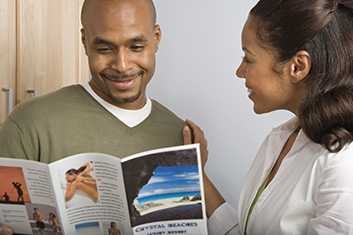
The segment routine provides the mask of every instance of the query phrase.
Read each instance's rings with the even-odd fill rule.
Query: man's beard
[[[142,93],[140,89],[137,94],[131,97],[121,98],[123,97],[118,97],[114,96],[112,92],[110,92],[110,96],[111,100],[113,103],[113,104],[118,106],[122,104],[125,104],[132,103],[139,99],[140,98]]]

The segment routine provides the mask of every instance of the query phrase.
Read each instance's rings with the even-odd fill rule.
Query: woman
[[[65,173],[65,177],[67,182],[65,194],[65,198],[66,202],[71,201],[77,191],[79,191],[84,192],[86,196],[88,196],[93,202],[97,202],[98,198],[98,196],[96,180],[92,177],[91,173],[93,170],[93,166],[91,161],[83,166],[78,169],[73,169],[75,168],[70,169],[66,172]]]
[[[262,145],[250,169],[239,201],[238,214],[238,221],[231,230],[226,221],[231,213],[226,207],[221,196],[206,178],[207,198],[217,198],[217,203],[207,207],[208,213],[212,215],[209,222],[210,233],[214,235],[227,234],[269,235],[292,234],[353,234],[353,144],[351,144],[353,137],[353,0],[336,0],[260,0],[251,11],[242,33],[242,45],[245,55],[235,75],[245,80],[245,85],[249,91],[249,98],[254,102],[254,111],[259,114],[281,109],[288,110],[295,114],[295,118],[272,130]],[[189,122],[191,129],[185,128],[184,133],[186,143],[190,142],[191,130],[195,136],[195,141],[201,142],[204,153],[206,148],[201,130],[195,125]]]

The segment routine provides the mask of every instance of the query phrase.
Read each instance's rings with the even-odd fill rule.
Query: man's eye
[[[113,50],[111,48],[107,47],[100,47],[96,49],[98,50],[97,51],[100,53],[109,53]]]
[[[140,52],[144,50],[145,46],[143,45],[133,45],[130,47],[132,51]]]

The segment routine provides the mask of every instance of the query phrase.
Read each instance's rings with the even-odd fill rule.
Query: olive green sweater
[[[136,153],[157,148],[179,145],[183,144],[182,133],[183,121],[170,111],[155,101],[152,101],[152,111],[149,117],[137,126],[132,128],[127,126],[105,109],[79,85],[73,85],[48,95],[36,98],[29,102],[19,106],[8,118],[0,130],[0,157],[29,159],[49,163],[63,158],[70,155],[86,152],[99,152],[114,155],[120,158]]]

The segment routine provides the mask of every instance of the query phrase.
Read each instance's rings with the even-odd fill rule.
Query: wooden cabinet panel
[[[4,121],[8,114],[9,108],[11,111],[13,104],[9,104],[9,101],[14,100],[9,95],[15,96],[16,79],[16,2],[12,0],[1,0],[0,3],[0,64],[0,124]]]
[[[85,53],[84,48],[82,44],[81,38],[81,34],[80,33],[78,45],[79,44],[80,45],[79,48],[79,73],[78,77],[79,81],[77,81],[81,84],[83,84],[89,81],[90,77],[90,72],[88,63],[88,59]],[[84,0],[78,0],[79,2],[79,7],[80,11],[79,15],[80,25],[80,31],[82,27],[81,24],[81,19],[80,15]]]
[[[42,95],[53,91],[61,87],[84,81],[88,79],[88,67],[85,66],[86,62],[86,57],[82,49],[80,31],[80,12],[82,3],[81,0],[17,0],[17,87],[18,93],[17,98],[19,103],[30,98],[34,95]]]
[[[80,13],[84,0],[0,0],[0,124],[6,119],[8,112],[12,110],[14,105],[18,104],[36,95],[43,95],[68,85],[78,83],[84,83],[88,81],[89,77],[89,69],[87,59],[81,41],[80,28],[81,30]],[[13,101],[11,105],[9,107],[9,101]]]

